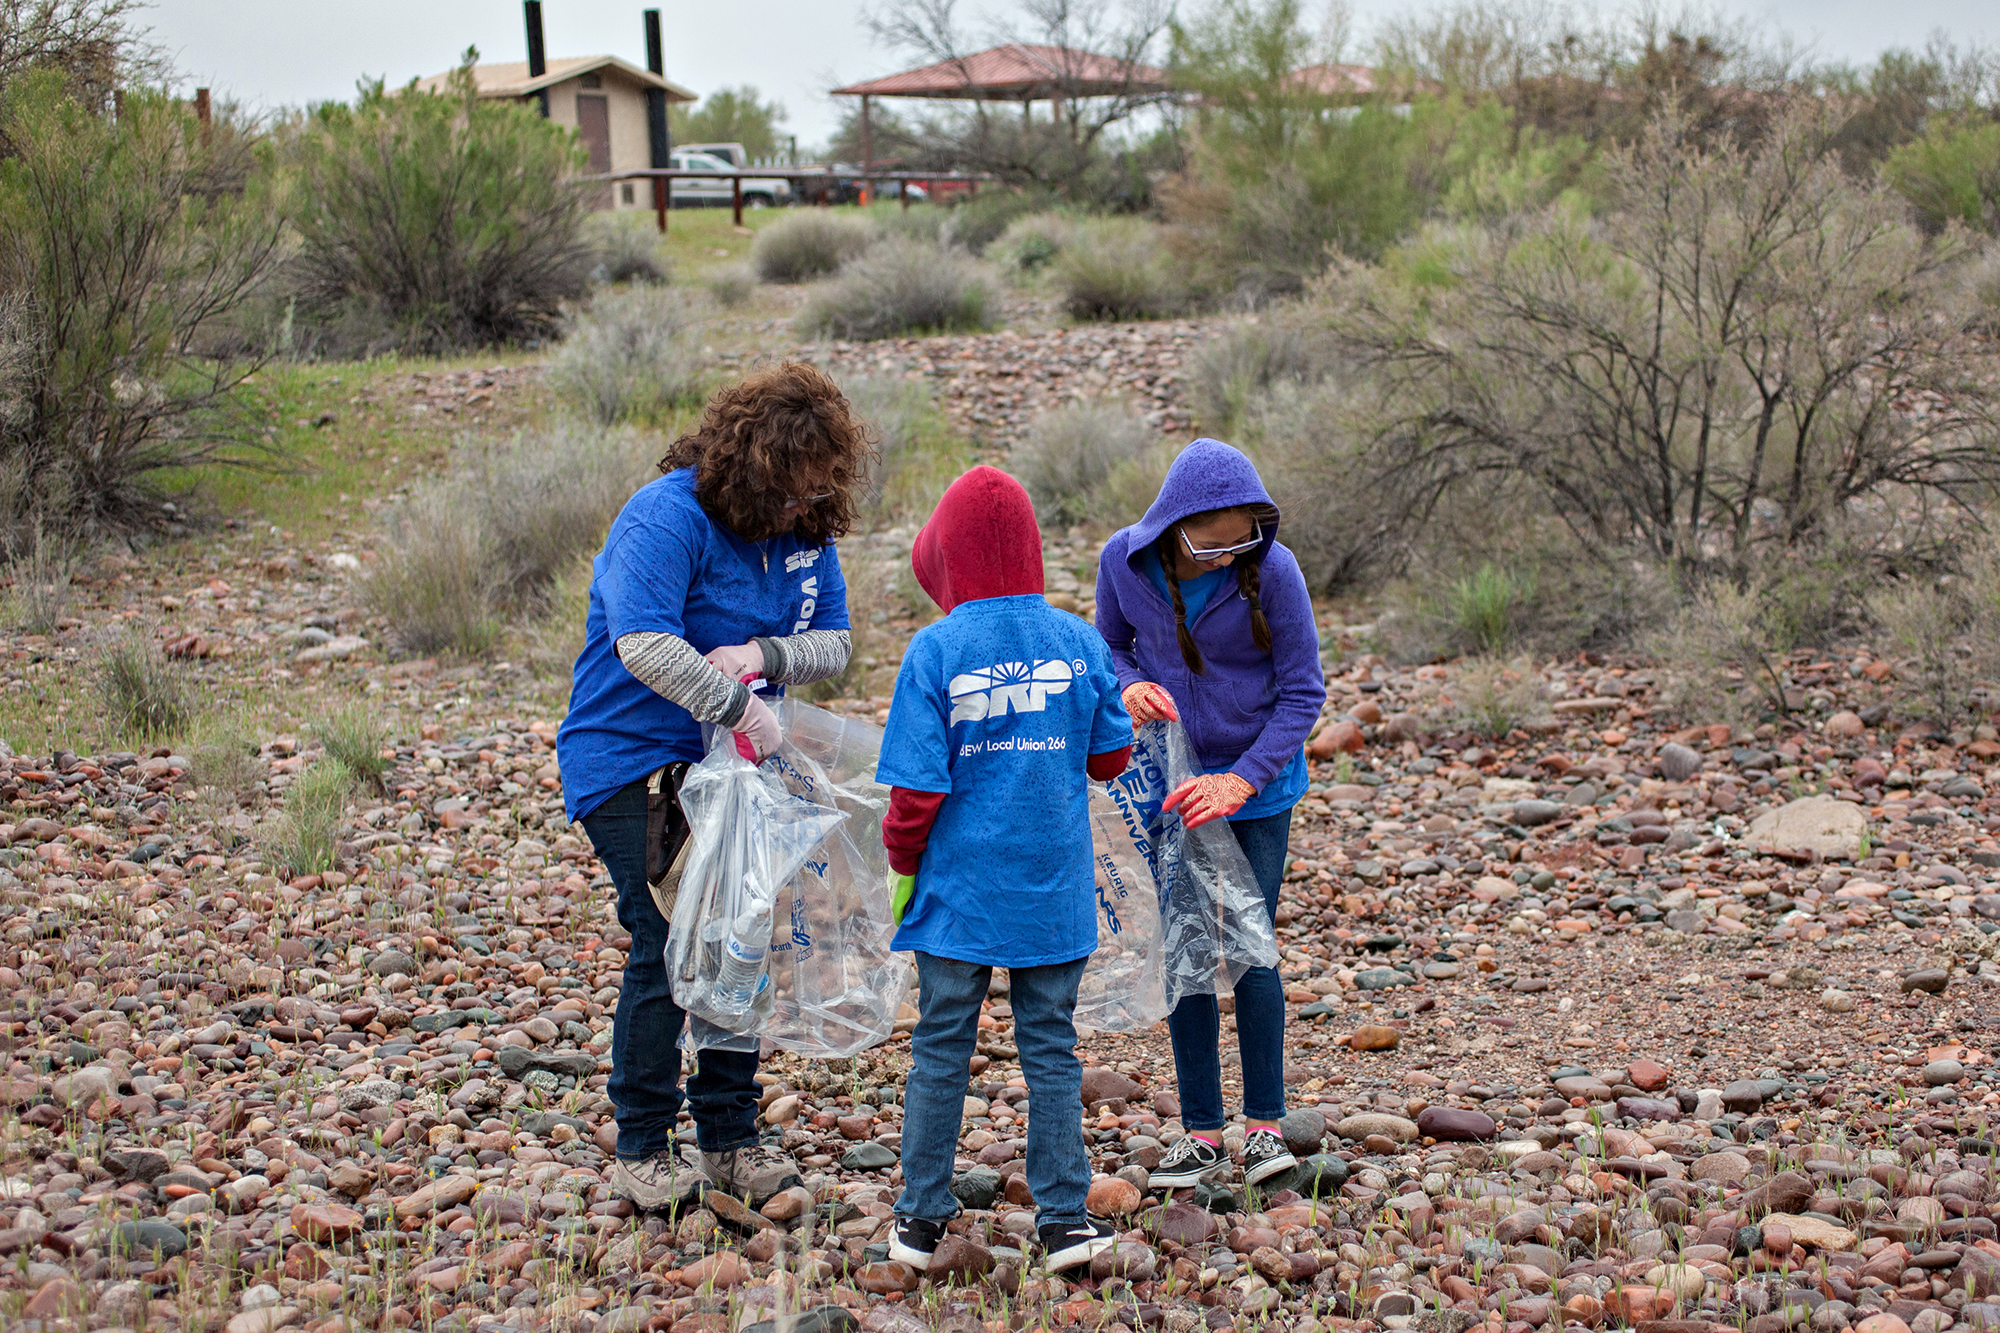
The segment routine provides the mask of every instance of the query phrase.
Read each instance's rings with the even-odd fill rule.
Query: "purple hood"
[[[1098,571],[1096,624],[1111,650],[1122,687],[1144,679],[1163,685],[1174,699],[1196,754],[1205,768],[1227,768],[1260,790],[1292,761],[1318,717],[1326,696],[1317,629],[1307,587],[1292,553],[1276,540],[1277,522],[1266,524],[1264,545],[1257,554],[1261,604],[1272,636],[1272,651],[1266,655],[1254,643],[1249,602],[1232,581],[1216,593],[1190,626],[1207,670],[1200,675],[1189,670],[1179,650],[1173,609],[1141,565],[1142,556],[1175,522],[1208,510],[1273,503],[1250,460],[1240,450],[1206,437],[1193,442],[1173,462],[1160,493],[1140,522],[1113,535],[1102,552]]]

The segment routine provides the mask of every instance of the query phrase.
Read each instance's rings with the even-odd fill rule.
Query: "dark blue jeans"
[[[1233,989],[1246,1118],[1276,1120],[1285,1111],[1284,1052],[1285,996],[1276,968],[1251,968]],[[1226,1122],[1221,1086],[1219,1013],[1214,994],[1184,996],[1168,1019],[1184,1127],[1191,1131],[1221,1130]],[[1287,855],[1291,809],[1277,815],[1228,823],[1247,858],[1273,922]]]
[[[913,1069],[906,1082],[901,1159],[906,1186],[895,1207],[898,1215],[942,1222],[961,1211],[950,1189],[981,1005],[987,994],[992,968],[917,952],[920,1017],[912,1038]],[[1025,1169],[1040,1225],[1083,1222],[1091,1171],[1081,1125],[1081,1071],[1073,1015],[1085,958],[1070,963],[1008,969],[1015,1039],[1031,1098]]]
[[[710,1153],[755,1143],[760,1086],[755,1081],[758,1053],[704,1049],[696,1054],[696,1070],[682,1095],[680,1040],[687,1016],[673,998],[664,956],[670,925],[660,914],[646,882],[646,785],[643,779],[621,789],[581,821],[618,892],[618,920],[632,936],[614,1019],[613,1068],[606,1088],[618,1115],[617,1156],[628,1159],[642,1158],[670,1147],[684,1100],[692,1112],[699,1149]]]

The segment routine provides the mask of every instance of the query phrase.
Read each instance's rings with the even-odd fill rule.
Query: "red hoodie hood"
[[[947,613],[962,603],[995,597],[1043,593],[1044,581],[1041,540],[1032,504],[1021,483],[997,468],[981,464],[952,482],[913,544],[911,563],[920,586]]]

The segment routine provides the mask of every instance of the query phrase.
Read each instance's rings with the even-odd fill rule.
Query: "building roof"
[[[669,102],[696,102],[698,95],[666,79],[611,55],[548,59],[546,73],[538,78],[530,78],[526,61],[474,65],[472,73],[478,95],[487,98],[514,98],[527,96],[566,80],[591,72],[611,68],[644,87],[662,89]],[[418,87],[424,91],[441,92],[456,71],[449,71],[418,80]]]
[[[1413,89],[1435,91],[1438,86],[1427,80],[1416,80],[1374,67],[1357,64],[1326,63],[1305,66],[1290,72],[1285,78],[1286,85],[1302,93],[1331,97],[1366,97],[1386,92],[1407,94]]]
[[[1011,43],[980,52],[832,90],[834,95],[991,100],[1022,100],[1166,91],[1169,86],[1167,73],[1159,69],[1071,48],[1050,45]]]

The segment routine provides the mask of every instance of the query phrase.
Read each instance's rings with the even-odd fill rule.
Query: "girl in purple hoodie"
[[[1309,781],[1303,747],[1326,696],[1311,599],[1295,558],[1276,538],[1280,515],[1248,457],[1226,443],[1206,438],[1194,441],[1173,463],[1159,495],[1140,522],[1113,535],[1100,555],[1095,622],[1111,651],[1126,707],[1135,725],[1162,719],[1182,722],[1203,774],[1179,786],[1164,803],[1190,827],[1224,817],[1243,848],[1273,918],[1286,863],[1291,812]],[[1247,1125],[1244,1179],[1256,1184],[1297,1164],[1276,1129],[1284,1110],[1284,992],[1275,969],[1254,968],[1234,989]],[[1185,997],[1168,1018],[1187,1136],[1175,1143],[1149,1178],[1159,1188],[1189,1187],[1224,1165],[1218,1007],[1212,993]]]

